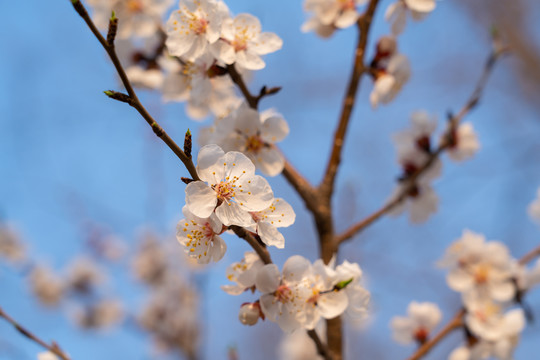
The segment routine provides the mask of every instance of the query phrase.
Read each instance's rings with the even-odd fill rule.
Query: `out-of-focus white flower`
[[[45,351],[47,352],[42,352],[37,355],[37,359],[40,360],[60,360],[60,358],[56,355],[49,351]]]
[[[472,123],[468,122],[460,124],[452,135],[452,142],[447,151],[448,155],[452,160],[457,161],[462,161],[472,157],[479,150],[480,146],[478,139],[473,127]]]
[[[537,193],[537,195],[534,201],[529,205],[527,210],[530,217],[532,219],[536,222],[540,224],[540,188],[538,188]]]
[[[67,284],[71,290],[81,293],[86,293],[91,292],[94,287],[104,281],[105,275],[93,260],[87,257],[80,257],[74,259],[68,267]]]
[[[138,250],[133,259],[132,266],[135,276],[146,284],[155,286],[161,284],[166,279],[167,273],[167,253],[159,241],[157,237],[147,232],[143,237],[140,245],[138,246]]]
[[[436,4],[435,0],[400,0],[390,5],[387,9],[385,15],[386,20],[392,23],[391,27],[393,35],[399,35],[404,31],[406,23],[407,11],[410,11],[412,19],[417,21],[421,20],[435,9]]]
[[[228,18],[224,20],[221,30],[221,36],[219,40],[213,43],[210,47],[212,54],[218,59],[227,64],[231,64],[235,63],[241,67],[251,70],[258,70],[265,67],[265,63],[260,56],[277,51],[282,47],[282,40],[276,34],[268,32],[261,33],[261,25],[259,20],[255,16],[248,14],[239,14],[234,19]]]
[[[346,311],[347,315],[356,321],[364,318],[367,313],[370,297],[370,293],[360,284],[362,276],[362,271],[357,263],[351,263],[346,260],[344,262],[336,267],[336,282],[338,283],[333,285],[335,286],[341,284],[346,287],[338,291],[344,291],[348,298],[348,305]]]
[[[254,303],[246,303],[241,305],[239,312],[239,319],[241,323],[245,325],[252,326],[256,324],[261,316],[264,317],[260,306],[258,301]]]
[[[428,183],[418,182],[407,195],[407,198],[399,204],[393,208],[389,214],[392,216],[397,216],[406,211],[409,215],[409,220],[413,223],[421,223],[426,221],[430,215],[435,213],[438,209],[439,200],[437,194]],[[401,194],[407,184],[400,184],[391,197],[390,200],[391,201]]]
[[[540,259],[538,259],[533,267],[529,269],[519,263],[515,263],[515,267],[513,272],[517,287],[518,287],[519,291],[526,291],[530,289],[534,286],[540,283]]]
[[[408,316],[405,317],[399,316],[394,317],[391,322],[391,326],[393,331],[393,337],[396,342],[403,344],[408,344],[414,342],[424,343],[429,337],[434,328],[441,322],[442,314],[439,308],[436,304],[428,302],[418,303],[413,301],[409,305],[407,311]]]
[[[219,235],[223,232],[223,225],[213,212],[208,218],[201,218],[194,215],[188,210],[187,206],[184,206],[183,211],[185,218],[178,222],[176,235],[177,239],[185,248],[186,253],[191,257],[197,259],[198,263],[203,264],[207,264],[212,260],[215,262],[219,261],[224,255],[227,247],[226,244]]]
[[[386,68],[380,69],[376,76],[374,87],[370,95],[370,102],[373,108],[377,107],[379,103],[386,104],[392,101],[397,95],[410,77],[410,73],[411,73],[409,61],[405,55],[401,54],[395,54],[389,58]]]
[[[449,287],[466,295],[485,297],[498,301],[510,301],[515,295],[516,290],[513,280],[514,261],[510,256],[508,250],[504,244],[495,241],[485,242],[485,238],[481,235],[465,230],[461,238],[454,242],[447,251],[440,264],[451,269],[446,279]]]
[[[179,10],[173,11],[166,25],[167,38],[166,43],[168,49],[171,55],[181,57],[189,61],[193,61],[205,53],[209,44],[213,44],[219,39],[223,18],[227,16],[228,10],[213,0],[180,0]]]
[[[240,151],[249,157],[258,169],[268,176],[275,176],[281,173],[284,167],[284,160],[283,156],[274,144],[283,140],[289,134],[289,128],[287,123],[282,116],[276,113],[272,110],[268,110],[260,114],[256,110],[252,109],[244,102],[240,107],[218,123],[216,131],[220,135],[215,138],[216,143],[223,147],[224,151]]]
[[[448,359],[449,360],[484,360],[492,358],[499,360],[513,360],[513,352],[519,341],[519,337],[513,337],[494,342],[490,342],[482,340],[470,347],[464,346],[459,347],[452,351]]]
[[[411,116],[411,127],[403,130],[393,136],[394,142],[398,151],[398,158],[400,158],[400,163],[402,163],[401,158],[403,153],[407,155],[410,153],[411,147],[419,151],[429,153],[431,149],[431,136],[437,127],[437,120],[435,116],[430,116],[430,114],[425,111],[415,111]],[[422,164],[417,164],[418,166]]]
[[[13,263],[19,263],[25,260],[26,255],[25,252],[26,252],[24,244],[23,244],[20,236],[12,226],[5,224],[0,223],[0,257],[2,257]]]
[[[52,271],[48,266],[38,265],[33,268],[29,278],[31,288],[34,294],[44,305],[51,306],[57,305],[60,301],[64,292],[64,283],[62,279]]]
[[[117,323],[122,319],[124,311],[123,308],[122,303],[116,300],[109,299],[100,301],[98,303],[82,308],[76,310],[74,316],[78,325],[84,328],[105,328],[113,325]]]
[[[186,205],[190,212],[201,218],[208,218],[214,212],[221,222],[227,226],[232,225],[249,226],[254,222],[249,212],[261,211],[269,207],[274,199],[272,189],[264,178],[255,174],[255,166],[244,154],[233,151],[226,153],[217,145],[207,145],[201,149],[198,156],[197,171],[202,181],[194,181],[186,186]]]
[[[260,298],[260,302],[261,308],[265,316],[271,321],[277,322],[283,331],[290,332],[303,327],[301,316],[304,315],[305,305],[307,300],[311,294],[310,289],[306,286],[305,279],[308,276],[311,269],[311,265],[309,261],[301,256],[296,255],[289,258],[285,263],[283,267],[283,275],[282,277],[276,264],[270,264],[266,265],[259,270],[256,279],[256,284],[257,290],[263,294]]]
[[[89,3],[94,9],[94,21],[100,29],[107,30],[112,11],[114,11],[116,16],[119,20],[119,24],[117,34],[117,39],[125,39],[133,36],[140,37],[149,37],[155,34],[159,30],[162,17],[167,10],[172,4],[173,0],[90,0]]]
[[[302,31],[306,32],[306,31],[321,29],[321,27],[334,29],[338,28],[341,29],[349,27],[356,23],[360,14],[357,10],[357,6],[365,4],[367,0],[306,0],[304,4],[305,11],[313,12],[313,16],[302,26]],[[324,37],[329,32],[323,31],[321,34],[318,30],[317,33]]]
[[[238,295],[249,289],[254,289],[256,276],[258,271],[264,264],[256,253],[252,252],[245,252],[244,257],[240,262],[235,262],[228,267],[226,272],[228,280],[237,283],[234,285],[224,285],[220,287],[230,295]]]
[[[265,244],[269,246],[275,246],[278,248],[284,248],[285,240],[282,234],[276,229],[282,227],[287,227],[293,224],[296,217],[295,213],[291,206],[284,200],[280,198],[276,198],[268,208],[257,212],[250,212],[255,224],[250,227],[250,230],[257,233]]]

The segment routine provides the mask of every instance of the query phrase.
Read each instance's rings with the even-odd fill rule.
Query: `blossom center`
[[[132,13],[141,13],[143,10],[143,5],[141,1],[139,0],[128,0],[126,5],[129,12]]]
[[[475,282],[478,284],[484,284],[488,281],[489,273],[489,266],[485,265],[479,265],[476,270],[475,268],[474,276]]]
[[[231,45],[232,45],[236,52],[246,50],[247,48],[247,43],[250,37],[248,36],[247,31],[247,27],[236,33],[235,36],[234,40],[231,41]]]
[[[355,9],[355,5],[354,0],[338,0],[338,1],[340,4],[342,10],[351,10]]]
[[[247,138],[246,143],[246,151],[257,153],[264,147],[264,142],[259,135],[252,135]]]
[[[218,184],[215,185],[214,189],[217,194],[218,199],[224,201],[228,201],[232,198],[233,198],[235,194],[234,189],[235,186],[230,183],[230,182],[223,181]]]
[[[293,296],[291,289],[286,285],[280,285],[276,291],[275,296],[279,302],[284,303],[286,303],[292,300],[292,294]]]

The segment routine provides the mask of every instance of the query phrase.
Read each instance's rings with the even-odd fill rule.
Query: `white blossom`
[[[460,124],[455,132],[452,136],[453,141],[450,146],[447,150],[448,155],[452,160],[457,161],[462,161],[472,157],[479,150],[480,146],[478,139],[473,127],[472,123],[468,122]]]
[[[272,204],[266,209],[256,212],[249,212],[256,223],[249,228],[252,231],[257,233],[265,244],[269,246],[275,246],[280,249],[284,248],[285,240],[282,234],[276,228],[287,227],[294,223],[296,215],[291,206],[284,200],[280,198],[275,198]]]
[[[245,103],[243,103],[238,109],[222,120],[217,125],[215,141],[227,151],[237,150],[243,153],[251,159],[257,168],[261,170],[265,175],[271,176],[275,176],[281,173],[284,167],[285,162],[283,156],[274,144],[283,140],[289,134],[289,128],[287,123],[280,114],[275,113],[273,110],[268,110],[260,114]]]
[[[362,276],[362,271],[357,263],[351,263],[346,260],[344,262],[336,267],[336,282],[338,283],[351,281],[341,291],[345,292],[348,298],[348,305],[345,313],[354,320],[358,320],[363,318],[366,316],[370,299],[370,293],[360,283]]]
[[[532,268],[527,268],[519,263],[515,263],[515,266],[513,271],[513,275],[515,279],[519,291],[526,291],[530,289],[534,286],[540,283],[540,259],[538,259]]]
[[[60,301],[64,292],[65,285],[63,280],[48,267],[42,265],[38,265],[33,268],[29,278],[32,291],[41,302],[46,305],[51,306],[57,305]]]
[[[259,256],[254,252],[245,252],[244,257],[240,262],[235,262],[228,267],[226,273],[228,280],[237,284],[233,285],[224,285],[220,287],[230,295],[238,295],[249,289],[254,289],[256,276],[259,269],[264,265]]]
[[[83,328],[104,328],[109,327],[117,323],[123,318],[124,310],[121,302],[111,299],[106,299],[86,307],[76,309],[74,315],[76,323]]]
[[[200,218],[191,213],[186,206],[183,209],[184,218],[178,222],[176,235],[178,240],[185,248],[186,253],[191,257],[197,259],[198,263],[203,264],[207,264],[212,260],[215,262],[219,261],[224,255],[227,247],[226,244],[219,235],[223,232],[223,226],[215,214],[212,212],[208,218]]]
[[[373,108],[377,107],[379,103],[386,104],[390,102],[395,98],[409,78],[411,73],[409,61],[405,55],[399,54],[394,54],[389,60],[386,68],[380,70],[380,73],[376,77],[373,90],[370,95],[370,102]]]
[[[244,154],[233,151],[226,153],[217,145],[206,145],[200,151],[198,157],[197,172],[202,181],[194,181],[186,186],[186,206],[194,215],[203,218],[208,218],[214,211],[218,219],[226,226],[234,225],[247,226],[253,225],[253,220],[249,212],[264,210],[270,206],[274,199],[272,189],[264,178],[255,174],[255,166]]]
[[[323,360],[323,358],[319,355],[315,344],[305,331],[296,331],[290,334],[284,334],[279,346],[278,352],[280,360]],[[325,324],[323,320],[317,325],[316,329],[320,339],[324,344],[325,332]]]
[[[406,23],[407,13],[409,10],[413,20],[418,21],[422,19],[435,9],[436,4],[435,0],[399,0],[394,3],[390,4],[387,9],[385,15],[385,19],[391,23],[391,27],[393,35],[399,35],[404,31]]]
[[[342,29],[354,25],[360,15],[356,7],[365,4],[367,0],[306,0],[304,4],[305,11],[312,12],[313,16],[301,27],[303,31],[317,30],[323,27],[336,29],[337,28]],[[323,31],[320,35],[326,37],[327,32]]]
[[[419,303],[414,301],[409,304],[406,317],[401,316],[397,316],[392,319],[391,324],[393,332],[393,338],[399,343],[404,344],[408,344],[416,341],[420,343],[424,343],[427,340],[434,329],[440,322],[442,317],[442,314],[439,308],[436,304],[428,302]]]
[[[234,19],[228,18],[223,21],[220,39],[211,45],[210,50],[215,57],[227,64],[231,64],[235,63],[241,67],[252,70],[259,70],[265,67],[265,63],[260,56],[277,51],[282,48],[282,40],[276,34],[267,32],[261,33],[261,25],[259,20],[255,16],[248,14],[239,14]]]
[[[167,274],[167,253],[156,237],[149,233],[144,235],[144,236],[132,261],[132,268],[135,274],[136,278],[149,285],[155,286],[163,283]]]
[[[418,182],[407,195],[406,199],[392,209],[389,213],[392,216],[397,216],[406,211],[409,215],[409,220],[413,223],[420,223],[424,222],[433,214],[438,210],[439,199],[437,194],[429,184],[424,182]],[[404,191],[406,184],[400,184],[390,199],[391,202]]]
[[[103,282],[105,278],[104,274],[94,261],[90,258],[86,257],[78,257],[73,260],[69,266],[68,269],[67,283],[71,290],[81,293],[89,293],[96,286]]]
[[[220,31],[223,19],[227,14],[228,10],[213,0],[180,0],[179,9],[172,12],[166,24],[167,39],[166,44],[171,55],[184,58],[185,60],[192,61],[204,54],[207,50],[209,44],[215,43],[220,38]]]
[[[25,246],[22,241],[20,236],[14,227],[10,225],[0,223],[0,257],[2,257],[13,263],[19,263],[25,260],[26,255],[26,251]]]

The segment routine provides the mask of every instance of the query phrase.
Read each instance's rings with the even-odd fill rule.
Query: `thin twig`
[[[28,330],[22,326],[10,316],[4,312],[2,308],[0,308],[0,317],[4,318],[8,322],[15,327],[16,330],[24,336],[38,344],[42,347],[61,358],[63,360],[70,360],[69,356],[64,353],[56,342],[51,342],[51,344],[48,344],[44,341],[39,338]]]
[[[407,198],[411,190],[416,184],[416,180],[423,174],[439,159],[440,155],[450,147],[452,143],[451,138],[451,133],[459,124],[466,115],[477,106],[496,61],[506,52],[503,48],[492,52],[486,62],[481,76],[472,94],[461,109],[458,114],[451,117],[446,130],[437,149],[431,153],[426,162],[411,175],[404,180],[400,191],[392,200],[370,215],[352,226],[341,234],[335,237],[336,246],[349,239],[362,231],[389,212]]]
[[[463,318],[466,313],[466,309],[462,309],[456,313],[452,319],[431,339],[425,343],[410,357],[406,360],[419,360],[424,356],[436,345],[442,340],[450,333],[454,330],[464,326]],[[540,246],[537,246],[517,261],[521,265],[525,265],[540,256]]]
[[[80,0],[71,0],[74,7],[77,12],[83,19],[109,56],[127,92],[129,96],[129,100],[128,104],[137,110],[140,114],[152,128],[154,132],[175,154],[184,164],[186,168],[189,172],[193,179],[198,180],[199,178],[191,158],[187,156],[182,150],[148,112],[138,98],[116,53],[113,39],[109,42],[103,37],[93,22],[85,8]]]
[[[331,153],[326,169],[324,177],[320,187],[322,191],[328,198],[332,196],[336,175],[341,159],[341,155],[348,126],[355,102],[356,96],[359,86],[361,77],[365,70],[364,60],[368,37],[373,17],[378,4],[379,0],[371,0],[365,13],[359,18],[358,22],[359,36],[355,54],[355,58],[353,67],[343,102],[340,116],[338,126],[335,132]]]
[[[326,360],[331,360],[333,359],[331,355],[329,354],[328,350],[324,344],[323,344],[315,330],[308,330],[307,332],[308,336],[312,339],[316,346],[318,354],[324,358]]]

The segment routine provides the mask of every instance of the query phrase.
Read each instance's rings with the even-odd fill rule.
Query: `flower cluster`
[[[240,312],[240,318],[243,323],[249,325],[254,325],[260,317],[275,322],[286,332],[291,332],[297,329],[314,329],[321,319],[330,319],[341,315],[346,312],[352,316],[363,316],[367,310],[367,305],[369,301],[369,292],[360,285],[362,273],[358,265],[346,261],[335,268],[331,265],[326,265],[319,259],[312,264],[302,256],[296,255],[289,258],[285,263],[281,273],[275,264],[262,265],[259,260],[253,258],[257,255],[247,253],[245,259],[228,270],[230,280],[237,285],[224,287],[227,292],[234,295],[239,294],[242,289],[256,289],[262,294],[256,302],[242,305]]]
[[[392,214],[397,215],[408,209],[411,222],[423,222],[433,213],[437,211],[438,203],[438,197],[430,184],[441,175],[442,163],[438,156],[434,155],[435,150],[432,144],[432,136],[437,127],[436,119],[424,111],[417,111],[411,115],[411,127],[395,135],[394,140],[398,155],[398,160],[403,172],[400,178],[400,184],[393,197],[399,196],[407,189],[407,200],[394,208]],[[471,123],[463,123],[456,127],[451,125],[443,137],[448,141],[447,151],[451,160],[460,161],[469,158],[479,149],[479,144]],[[414,183],[412,187],[406,181],[414,177]]]
[[[289,226],[294,222],[295,214],[291,207],[282,199],[275,199],[271,188],[264,178],[255,174],[255,167],[250,159],[240,152],[232,151],[226,153],[218,146],[214,144],[205,146],[198,153],[197,172],[200,180],[189,183],[186,187],[186,205],[183,210],[185,218],[180,221],[177,226],[177,239],[185,248],[189,256],[195,258],[200,263],[207,264],[210,260],[218,261],[222,258],[226,250],[226,245],[219,235],[232,225],[244,227],[256,234],[266,245],[284,248],[284,238],[277,228]]]

